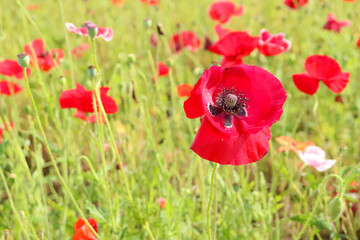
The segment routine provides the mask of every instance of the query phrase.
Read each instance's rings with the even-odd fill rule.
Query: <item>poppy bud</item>
[[[166,62],[166,64],[170,69],[173,65],[173,60],[172,59],[168,59]]]
[[[131,64],[135,62],[136,60],[136,56],[133,54],[129,54],[128,57],[128,63]]]
[[[25,53],[21,53],[23,54],[18,54],[17,57],[17,61],[19,65],[20,66],[24,68],[25,68],[29,65],[30,61],[30,60],[29,56]]]
[[[163,28],[162,30],[162,25],[163,24],[159,23],[157,25],[157,31],[159,35],[164,35]]]
[[[92,39],[94,39],[96,36],[98,32],[98,28],[97,28],[96,24],[92,23],[90,23],[86,25],[88,32],[89,37]]]
[[[88,74],[90,78],[91,79],[95,78],[97,73],[96,67],[92,65],[91,64],[88,68]]]
[[[331,202],[329,206],[330,210],[329,212],[330,218],[332,221],[336,221],[340,215],[343,209],[343,202],[342,197],[335,197]]]
[[[146,17],[143,21],[143,25],[145,29],[151,28],[152,24],[152,23],[151,19],[147,18]]]

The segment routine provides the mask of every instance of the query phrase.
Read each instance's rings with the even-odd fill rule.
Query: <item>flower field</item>
[[[2,0],[0,23],[0,240],[42,240],[189,239],[360,239],[360,117],[360,103],[358,91],[360,87],[360,0],[213,0],[92,0]]]

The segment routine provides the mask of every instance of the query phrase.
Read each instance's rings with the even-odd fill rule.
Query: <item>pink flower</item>
[[[326,154],[320,147],[314,146],[308,146],[305,150],[304,152],[298,151],[299,156],[304,162],[306,164],[313,167],[318,171],[321,172],[325,171],[329,169],[335,164],[336,160],[329,160],[325,159]]]
[[[82,57],[87,50],[89,50],[89,44],[85,43],[82,44],[72,49],[71,54],[77,59],[83,58]]]
[[[166,202],[165,198],[161,197],[162,198],[157,199],[157,203],[159,204],[160,208],[164,208],[166,204]]]
[[[88,36],[88,30],[87,26],[90,25],[94,24],[94,23],[87,21],[84,25],[83,27],[78,28],[72,23],[67,22],[65,25],[68,30],[69,31],[76,34],[84,36]],[[113,30],[110,28],[106,28],[98,27],[98,31],[96,35],[96,37],[100,37],[104,39],[106,41],[111,41],[113,37]]]
[[[260,36],[258,44],[258,49],[260,53],[266,56],[273,56],[278,55],[286,51],[291,48],[291,42],[288,40],[284,39],[285,34],[283,33],[278,33],[274,35],[273,35],[266,30],[267,29],[262,29],[260,33]]]
[[[327,22],[324,24],[323,29],[331,31],[336,31],[334,32],[340,33],[342,28],[347,26],[351,25],[351,22],[349,21],[339,21],[334,18],[336,18],[335,14],[328,14],[327,18]]]

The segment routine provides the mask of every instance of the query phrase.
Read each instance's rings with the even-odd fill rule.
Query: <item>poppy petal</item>
[[[192,85],[186,84],[182,84],[178,86],[177,87],[177,93],[179,97],[190,97],[191,93],[194,88]]]
[[[335,93],[339,93],[344,90],[344,89],[347,85],[349,81],[349,79],[350,73],[346,72],[344,72],[328,80],[323,80],[323,82],[329,89]]]
[[[308,57],[305,62],[305,69],[308,74],[312,77],[314,77],[322,80],[331,78],[341,73],[341,69],[338,63],[333,59],[325,55],[313,55],[309,57]]]
[[[255,134],[249,134],[239,135],[235,137],[231,137],[228,135],[224,134],[215,128],[206,117],[205,117],[191,147],[194,152],[204,159],[224,165],[228,164],[235,165],[243,165],[258,161],[266,154],[269,148],[270,132],[269,128],[266,128]]]
[[[221,55],[231,57],[237,57],[241,58],[249,55],[257,46],[258,41],[258,37],[254,37],[250,36],[247,32],[231,32],[212,45],[208,50],[212,52]]]
[[[18,84],[11,82],[3,80],[1,81],[0,82],[0,95],[6,95],[10,96],[17,93],[21,91],[22,89]]]
[[[295,85],[300,91],[305,93],[311,95],[315,94],[318,89],[319,85],[319,80],[316,78],[311,77],[306,73],[302,73],[298,74],[293,74],[292,77]]]
[[[0,74],[10,77],[14,77],[17,79],[22,79],[24,78],[23,69],[22,67],[18,65],[17,61],[8,59],[7,59],[0,62]],[[26,70],[27,76],[29,76],[31,72],[31,71],[28,67]]]

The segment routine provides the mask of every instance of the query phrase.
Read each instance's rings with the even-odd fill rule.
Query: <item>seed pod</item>
[[[17,57],[17,61],[20,66],[24,68],[25,68],[29,65],[30,61],[30,60],[29,56],[25,53],[21,53],[23,54],[18,54]]]
[[[343,208],[343,201],[342,197],[335,197],[331,202],[329,206],[329,214],[330,218],[332,221],[336,221],[339,217],[342,212]]]

